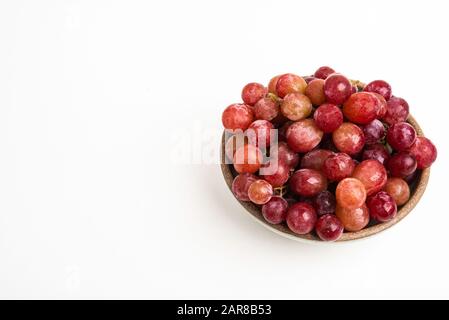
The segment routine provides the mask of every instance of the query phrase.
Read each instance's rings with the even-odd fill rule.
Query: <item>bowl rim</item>
[[[424,193],[427,186],[430,174],[430,168],[424,168],[419,174],[415,188],[411,190],[412,194],[407,203],[400,207],[396,216],[391,221],[376,224],[355,232],[344,232],[340,238],[336,241],[337,243],[358,240],[370,237],[390,228],[407,216],[417,204]],[[304,235],[295,234],[284,224],[274,225],[267,222],[263,217],[260,207],[250,202],[243,201],[239,200],[234,197],[246,210],[249,215],[265,227],[277,234],[296,241],[314,243],[328,243],[319,239],[318,237],[311,233]],[[221,143],[220,164],[224,179],[232,194],[232,182],[234,178],[231,168],[231,164],[226,164],[225,145],[225,129],[222,135]],[[413,116],[409,114],[407,120],[415,129],[418,136],[424,136],[423,131]]]

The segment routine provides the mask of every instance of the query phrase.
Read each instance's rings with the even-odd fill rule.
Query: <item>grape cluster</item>
[[[343,232],[355,232],[363,229],[370,223],[380,223],[389,221],[397,215],[398,207],[404,205],[410,198],[410,188],[419,171],[430,166],[437,159],[437,149],[430,140],[422,136],[418,136],[414,127],[406,122],[409,114],[409,105],[404,99],[394,96],[390,85],[382,80],[373,81],[364,86],[327,67],[320,67],[312,76],[304,77],[289,73],[273,77],[267,87],[258,83],[247,84],[242,91],[242,103],[236,103],[227,107],[222,114],[222,122],[226,130],[233,134],[225,144],[225,155],[233,164],[236,174],[231,188],[236,198],[242,201],[250,201],[260,206],[262,214],[268,223],[277,224],[285,223],[292,232],[302,235],[313,232],[323,241],[334,241],[339,239]],[[278,139],[272,134],[276,129]]]

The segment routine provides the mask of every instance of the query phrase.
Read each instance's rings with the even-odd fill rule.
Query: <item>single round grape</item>
[[[371,217],[376,220],[380,222],[386,222],[392,220],[396,216],[397,212],[397,208],[396,204],[394,200],[386,191],[381,191],[373,196],[367,199],[367,205],[369,209]]]
[[[371,159],[379,161],[381,164],[385,166],[390,156],[390,155],[387,149],[383,144],[379,143],[371,145],[370,145],[366,147],[362,154],[362,160],[366,160]]]
[[[386,82],[382,80],[376,80],[369,83],[365,86],[364,91],[369,92],[373,92],[381,95],[386,99],[384,100],[388,100],[391,98],[392,94],[392,90],[390,85]]]
[[[390,126],[387,132],[387,141],[390,146],[397,151],[401,151],[406,149],[412,146],[416,139],[417,135],[415,130],[410,124],[403,122],[397,123]]]
[[[303,153],[310,151],[318,145],[322,139],[323,133],[316,125],[314,119],[304,119],[293,123],[290,125],[287,131],[287,141],[288,145],[293,151]]]
[[[352,86],[350,82],[347,78],[340,74],[332,74],[326,78],[324,86],[324,92],[326,99],[328,103],[337,104],[337,105],[342,104],[351,96],[352,92]]]
[[[328,133],[335,131],[343,122],[343,114],[339,107],[333,104],[326,103],[318,107],[314,113],[314,119],[317,125],[323,132]]]
[[[337,149],[342,152],[346,153],[350,155],[354,155],[358,153],[362,150],[365,143],[365,138],[362,129],[353,123],[345,122],[337,129],[333,132],[332,137],[334,143]]]
[[[398,178],[393,177],[388,179],[384,189],[394,200],[397,206],[400,206],[406,203],[410,197],[410,190],[409,186],[406,181],[402,180],[404,179]]]
[[[308,84],[305,91],[305,94],[310,100],[314,106],[318,106],[326,102],[326,98],[324,94],[324,80],[322,79],[316,79],[308,83]]]
[[[243,88],[241,96],[244,103],[248,105],[253,106],[261,99],[265,96],[267,92],[267,88],[261,84],[259,83],[249,83]]]
[[[352,177],[357,179],[362,182],[365,188],[366,192],[368,196],[373,194],[381,190],[385,185],[387,181],[387,173],[385,168],[379,161],[375,160],[364,160],[355,167]]]
[[[362,206],[366,199],[366,191],[364,186],[362,182],[357,179],[353,178],[345,178],[338,183],[336,190],[336,196],[337,204],[343,208],[354,209],[358,208]]]
[[[299,202],[294,204],[288,209],[287,214],[286,221],[289,229],[295,233],[300,235],[309,233],[313,230],[317,220],[317,216],[314,208],[310,204]]]
[[[326,215],[322,216],[317,220],[315,228],[317,234],[321,240],[326,241],[335,241],[339,239],[343,233],[344,228],[342,223],[336,216],[331,214]]]
[[[291,177],[289,183],[291,191],[296,194],[301,196],[310,197],[314,196],[323,191],[327,189],[327,180],[325,176],[320,172],[316,170],[310,169],[300,169],[295,172]]]
[[[324,149],[314,149],[303,156],[300,167],[303,168],[312,169],[316,170],[321,171],[324,163],[326,159],[330,156],[334,154],[332,151]]]
[[[254,110],[255,118],[258,119],[271,121],[277,117],[279,117],[278,116],[280,112],[280,104],[277,100],[272,97],[267,97],[260,99],[255,105]]]
[[[268,92],[273,94],[277,95],[276,88],[278,80],[281,76],[282,75],[279,75],[274,77],[269,81],[268,88]]]
[[[314,77],[317,78],[325,80],[328,76],[336,72],[331,68],[327,66],[323,66],[319,68],[318,68],[314,74]]]
[[[295,152],[288,147],[287,143],[281,141],[281,142],[278,143],[277,148],[271,148],[270,150],[271,154],[269,155],[273,158],[277,158],[280,163],[281,162],[285,163],[290,169],[293,169],[297,167],[300,158],[298,153]]]
[[[378,102],[378,108],[377,119],[383,119],[386,114],[387,110],[387,102],[383,96],[379,94],[375,93],[371,93],[377,98]]]
[[[322,170],[326,177],[330,180],[335,181],[339,181],[350,176],[355,168],[355,164],[353,160],[350,156],[345,153],[339,153],[330,156],[326,159],[323,165]]]
[[[343,225],[345,230],[352,232],[360,231],[368,225],[370,218],[369,212],[368,208],[365,203],[359,208],[353,209],[344,208],[337,205],[336,212],[336,216],[339,218]]]
[[[256,120],[250,125],[246,131],[246,134],[248,138],[248,142],[253,145],[263,149],[270,146],[271,138],[271,132],[274,128],[271,122],[264,120]]]
[[[255,181],[259,179],[255,175],[248,173],[243,173],[236,176],[233,181],[232,186],[231,188],[234,195],[238,200],[243,201],[250,201],[248,194],[248,190],[250,185]]]
[[[303,78],[294,74],[289,73],[281,76],[279,78],[276,85],[276,91],[278,96],[282,98],[284,98],[287,94],[292,93],[299,93],[304,94],[307,84]]]
[[[335,197],[331,191],[325,190],[316,195],[313,200],[313,205],[318,215],[321,216],[327,214],[331,214],[335,212],[336,208],[336,201]]]
[[[404,99],[392,96],[387,102],[387,111],[383,119],[388,125],[392,125],[396,123],[403,122],[405,122],[409,114],[409,105]]]
[[[364,134],[365,138],[365,143],[368,145],[376,144],[377,143],[384,138],[386,134],[386,130],[383,124],[380,120],[376,119],[374,119],[374,120],[364,126],[363,129]]]
[[[344,104],[343,108],[343,112],[344,116],[352,122],[355,123],[364,125],[369,123],[377,117],[378,113],[379,103],[377,98],[373,94],[366,92],[357,92],[359,93],[352,94],[349,98]]]
[[[312,81],[316,79],[318,79],[313,76],[305,76],[307,77],[303,77],[307,84],[308,84]]]
[[[262,205],[268,202],[272,197],[274,192],[273,191],[273,187],[267,181],[259,179],[255,181],[249,186],[248,191],[248,196],[251,202],[256,203],[254,204]]]
[[[266,221],[272,224],[279,224],[285,221],[286,215],[287,215],[288,205],[287,201],[281,197],[277,196],[273,196],[267,203],[262,206],[262,214]]]
[[[306,95],[299,93],[291,93],[286,95],[281,105],[281,111],[284,116],[290,120],[295,121],[307,118],[312,111],[312,103]]]
[[[389,159],[387,163],[387,167],[390,172],[391,176],[403,178],[410,175],[414,173],[417,168],[417,162],[415,158],[408,152],[403,151],[394,155]]]
[[[437,157],[437,150],[434,144],[427,138],[421,136],[416,138],[416,140],[412,146],[408,150],[409,153],[414,156],[417,162],[417,168],[422,169],[430,167]]]
[[[290,172],[290,167],[282,161],[275,162],[277,161],[270,161],[261,167],[266,170],[267,174],[261,172],[261,176],[267,181],[274,187],[280,187],[284,185],[288,181]]]
[[[254,173],[258,171],[261,166],[263,159],[262,153],[260,149],[250,144],[245,145],[245,146],[238,148],[234,155],[233,164],[234,162],[234,169],[239,173]]]
[[[237,133],[229,138],[226,143],[225,146],[225,153],[228,160],[233,161],[234,155],[237,149],[247,144],[248,140],[247,136],[242,133]]]
[[[225,109],[222,115],[222,122],[224,127],[229,130],[235,130],[239,129],[245,131],[254,120],[254,116],[253,112],[250,107],[244,104],[232,104]]]

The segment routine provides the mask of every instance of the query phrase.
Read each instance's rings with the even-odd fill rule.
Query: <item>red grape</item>
[[[326,215],[322,216],[317,220],[315,229],[317,234],[321,240],[326,241],[335,241],[339,239],[343,233],[344,228],[342,223],[336,216],[331,214]]]
[[[335,131],[343,122],[343,114],[340,109],[340,108],[333,104],[326,103],[317,108],[314,114],[314,119],[317,125],[323,132],[328,133]]]
[[[229,130],[235,130],[239,129],[245,131],[254,120],[254,114],[250,107],[244,104],[232,104],[225,109],[222,115],[222,122],[224,127]]]
[[[315,75],[314,73],[315,78],[323,79],[324,80],[330,75],[336,72],[331,68],[327,66],[323,66],[316,70]]]
[[[320,171],[321,171],[324,163],[326,159],[330,156],[334,154],[332,151],[324,149],[314,149],[303,156],[300,167],[303,168],[314,169]]]
[[[290,126],[293,122],[291,121],[287,121],[279,128],[278,133],[278,137],[279,141],[287,141],[287,136],[286,138],[287,131]]]
[[[334,131],[332,135],[333,141],[338,150],[342,152],[346,153],[350,155],[354,155],[358,153],[362,150],[365,143],[365,138],[362,129],[353,123],[345,122],[338,129]]]
[[[323,172],[328,179],[334,181],[339,181],[347,177],[351,176],[352,173],[355,167],[355,163],[351,157],[345,153],[339,153],[330,156],[326,159],[324,163],[322,168]]]
[[[353,173],[352,177],[357,179],[362,182],[365,187],[366,192],[368,196],[373,194],[381,190],[385,185],[387,181],[387,173],[384,166],[380,162],[376,160],[365,160],[356,166]]]
[[[252,202],[256,204],[261,205],[266,203],[270,200],[273,195],[273,189],[271,185],[267,181],[263,180],[255,180],[249,187],[248,192],[248,196],[251,201]]]
[[[351,209],[340,207],[342,206],[337,206],[336,211],[336,215],[340,220],[347,231],[354,232],[361,230],[367,226],[369,222],[370,218],[369,210],[365,203],[359,208]]]
[[[403,122],[399,122],[401,123],[396,123],[389,127],[387,134],[387,141],[390,146],[394,149],[398,151],[402,151],[412,146],[416,139],[417,135],[415,130],[410,124]]]
[[[410,175],[416,171],[417,167],[417,162],[415,158],[408,152],[402,151],[392,156],[388,161],[387,166],[390,172],[391,176],[403,178]]]
[[[279,162],[283,162],[284,163],[292,169],[296,168],[299,162],[299,154],[291,150],[285,142],[279,142],[277,146],[277,150],[276,148],[271,148],[269,152],[273,152],[269,155],[273,158],[277,158]]]
[[[248,196],[248,191],[249,187],[252,183],[258,179],[255,175],[248,173],[244,173],[237,175],[234,179],[232,184],[232,188],[231,188],[233,193],[238,200],[245,201],[250,201],[249,197]]]
[[[324,86],[324,93],[328,102],[334,104],[338,104],[336,105],[342,104],[351,96],[352,90],[352,86],[350,82],[347,78],[342,75],[338,74],[332,74],[326,78]]]
[[[243,88],[241,96],[244,103],[248,105],[253,106],[261,99],[265,96],[267,92],[267,88],[265,88],[262,84],[256,83],[249,83]]]
[[[285,221],[286,215],[287,215],[288,205],[287,201],[281,197],[277,196],[273,196],[267,203],[262,206],[262,213],[266,221],[272,224],[279,224]]]
[[[280,75],[273,77],[269,82],[268,88],[268,92],[277,95],[276,89],[277,83],[281,75]]]
[[[323,133],[316,125],[313,119],[305,119],[292,123],[286,132],[288,146],[294,151],[304,153],[309,151],[316,147],[320,142],[322,138]]]
[[[386,115],[387,109],[387,102],[383,96],[379,94],[375,93],[371,93],[377,98],[378,102],[378,108],[377,119],[381,119]]]
[[[358,208],[362,206],[366,199],[366,191],[364,186],[362,182],[357,179],[353,178],[345,178],[338,183],[336,190],[336,196],[337,204],[343,208],[354,209]]]
[[[336,205],[336,201],[335,197],[331,191],[325,190],[316,195],[313,200],[313,205],[316,211],[319,216],[327,214],[330,214],[335,212]]]
[[[249,144],[245,145],[245,146],[238,148],[234,155],[233,164],[234,162],[234,169],[239,173],[254,173],[259,170],[263,160],[263,155],[259,148]]]
[[[290,190],[294,193],[298,195],[309,197],[314,196],[323,191],[327,189],[327,180],[325,176],[320,172],[316,170],[310,169],[300,169],[295,172],[291,177],[289,182]]]
[[[281,111],[284,116],[290,120],[296,121],[307,118],[310,114],[312,110],[312,106],[311,102],[307,96],[303,94],[299,93],[288,93],[285,97],[281,105]]]
[[[388,125],[392,125],[399,122],[405,122],[409,114],[409,105],[404,99],[392,96],[388,101],[387,104],[387,111],[383,119]]]
[[[274,128],[271,122],[264,120],[256,120],[249,126],[246,132],[248,139],[249,143],[253,145],[263,149],[270,146],[271,138],[271,132]]]
[[[262,166],[260,175],[274,187],[280,187],[284,185],[288,181],[290,172],[290,167],[282,161],[270,161]],[[264,169],[268,172],[265,174],[262,169]]]
[[[407,202],[410,196],[410,189],[407,183],[407,182],[400,178],[396,178],[394,177],[388,179],[384,189],[394,200],[397,206],[401,206]]]
[[[311,81],[306,88],[305,93],[305,94],[310,100],[314,106],[318,106],[326,102],[326,98],[324,94],[324,80],[320,79],[316,79],[312,81]]]
[[[417,163],[417,168],[422,169],[430,167],[432,163],[436,160],[437,156],[437,150],[433,143],[428,139],[421,136],[416,138],[416,140],[413,145],[408,149],[409,153],[413,155],[416,159]]]
[[[357,92],[359,93],[352,94],[349,98],[344,104],[343,108],[343,112],[346,118],[348,118],[351,122],[359,124],[368,124],[376,118],[378,114],[379,103],[377,98],[373,94],[365,92]]]
[[[317,220],[317,216],[314,208],[309,204],[303,202],[299,202],[294,204],[288,209],[287,214],[286,220],[287,224],[291,231],[297,234],[307,234],[313,230]]]
[[[371,82],[365,86],[364,91],[369,92],[373,92],[381,95],[386,99],[384,100],[388,100],[391,98],[392,94],[392,90],[390,85],[386,82],[382,80],[376,80]]]
[[[382,144],[378,143],[379,144],[370,145],[363,151],[362,155],[362,159],[365,160],[371,159],[379,161],[382,165],[386,165],[387,160],[389,159],[390,155],[386,147]]]
[[[281,76],[279,78],[276,85],[276,91],[278,96],[282,98],[284,98],[287,94],[292,93],[299,93],[304,94],[307,84],[303,78],[294,74],[289,73]]]
[[[367,199],[367,205],[369,209],[371,217],[376,220],[380,222],[384,222],[389,221],[395,217],[397,213],[397,208],[396,204],[394,200],[386,191],[381,191],[373,196]]]
[[[385,137],[386,133],[386,132],[385,128],[383,124],[380,120],[374,119],[374,120],[364,126],[363,129],[364,134],[366,143],[368,145],[376,144],[377,143]]]
[[[271,121],[277,117],[279,117],[278,116],[280,112],[280,104],[277,100],[272,97],[267,96],[267,97],[260,99],[255,105],[254,110],[255,118],[258,119],[266,120]]]

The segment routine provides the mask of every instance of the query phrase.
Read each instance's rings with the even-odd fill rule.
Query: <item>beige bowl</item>
[[[390,221],[373,225],[356,232],[345,232],[338,241],[341,242],[365,238],[371,236],[391,227],[407,216],[416,205],[422,196],[426,188],[430,173],[430,167],[421,171],[411,187],[411,194],[410,198],[406,204],[398,208],[398,213],[396,217]],[[321,241],[316,235],[312,233],[304,235],[299,235],[294,233],[284,224],[275,225],[267,223],[261,212],[261,207],[249,202],[240,201],[236,199],[246,210],[246,212],[267,228],[274,232],[291,239],[301,241]],[[223,132],[221,147],[221,167],[225,181],[230,190],[234,178],[236,174],[231,165],[225,163],[225,135]],[[421,128],[413,117],[410,114],[407,121],[416,129],[418,136],[423,136]]]

